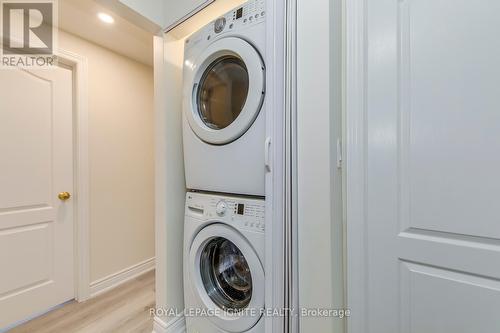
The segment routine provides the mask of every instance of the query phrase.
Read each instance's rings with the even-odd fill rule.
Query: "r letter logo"
[[[57,17],[55,9],[57,4],[52,0],[40,1],[0,0],[1,8],[1,17],[2,52],[1,67],[40,67],[53,65],[55,59],[53,55],[55,48],[56,26],[55,21]]]

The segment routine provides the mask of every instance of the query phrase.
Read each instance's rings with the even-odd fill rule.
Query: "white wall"
[[[88,59],[89,152],[90,168],[90,268],[91,281],[97,280],[141,262],[154,257],[154,185],[153,72],[152,68],[68,33],[59,32],[59,45],[62,49],[76,53]]]
[[[183,289],[183,243],[184,206],[186,189],[185,182],[182,143],[182,84],[183,40],[176,40],[166,36],[162,37],[155,37],[155,105],[156,143],[156,255],[157,261],[156,292],[156,303],[157,307],[182,310],[184,306]],[[162,318],[163,323],[170,322],[173,318]]]

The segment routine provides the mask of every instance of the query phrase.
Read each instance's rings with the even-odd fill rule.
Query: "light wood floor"
[[[57,309],[8,331],[10,333],[101,333],[108,332],[133,333],[152,332],[153,320],[149,313],[149,309],[155,306],[155,286],[154,270],[134,279],[112,290],[87,301],[80,303],[73,301],[68,303]]]

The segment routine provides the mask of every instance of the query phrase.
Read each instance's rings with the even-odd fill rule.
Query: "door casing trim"
[[[347,306],[355,315],[347,320],[347,333],[363,333],[368,331],[366,319],[368,309],[366,309],[367,285],[366,218],[366,150],[367,142],[366,131],[367,127],[366,112],[366,46],[367,42],[366,19],[367,0],[344,0],[345,20],[345,96],[345,105],[344,112],[345,126],[344,151],[347,152],[344,177],[346,201],[345,205],[346,235],[346,284]]]
[[[74,154],[73,158],[74,164],[75,205],[74,224],[74,232],[75,294],[76,300],[80,302],[87,300],[90,296],[90,263],[89,228],[89,164],[88,141],[88,62],[87,58],[66,50],[60,49],[56,52],[59,63],[69,66],[72,70],[73,74],[73,140]]]
[[[266,106],[276,112],[266,112],[266,142],[270,142],[270,159],[265,178],[266,198],[266,217],[265,264],[266,282],[265,303],[267,309],[285,309],[286,302],[285,297],[286,292],[284,283],[286,275],[285,268],[285,218],[287,206],[285,190],[289,184],[289,179],[286,178],[285,143],[286,128],[285,119],[285,78],[286,70],[285,66],[286,58],[285,48],[286,38],[285,24],[286,20],[286,0],[266,1],[266,25],[268,29],[266,35],[266,54],[265,58],[266,70]],[[274,316],[265,316],[265,332],[284,332],[286,317]]]

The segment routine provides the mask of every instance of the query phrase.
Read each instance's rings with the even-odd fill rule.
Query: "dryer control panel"
[[[225,15],[230,17],[231,22],[236,23],[240,23],[244,25],[246,24],[250,24],[254,22],[258,22],[264,19],[266,13],[265,10],[265,4],[264,0],[252,0],[254,1],[249,1],[245,3],[241,6],[235,9],[231,12]]]
[[[218,18],[216,20],[209,24],[207,33],[210,35],[206,36],[217,35],[226,32],[238,30],[245,27],[265,21],[266,12],[265,9],[265,4],[264,0],[251,0]]]
[[[186,215],[192,217],[204,220],[211,220],[218,221],[234,225],[235,228],[242,230],[250,230],[262,233],[265,229],[265,203],[264,199],[215,195],[193,192],[186,194]]]
[[[265,6],[265,0],[252,0],[247,2],[218,18],[186,39],[186,44],[192,46],[200,43],[208,43],[214,40],[214,38],[229,32],[235,33],[248,27],[265,22],[266,13]]]

